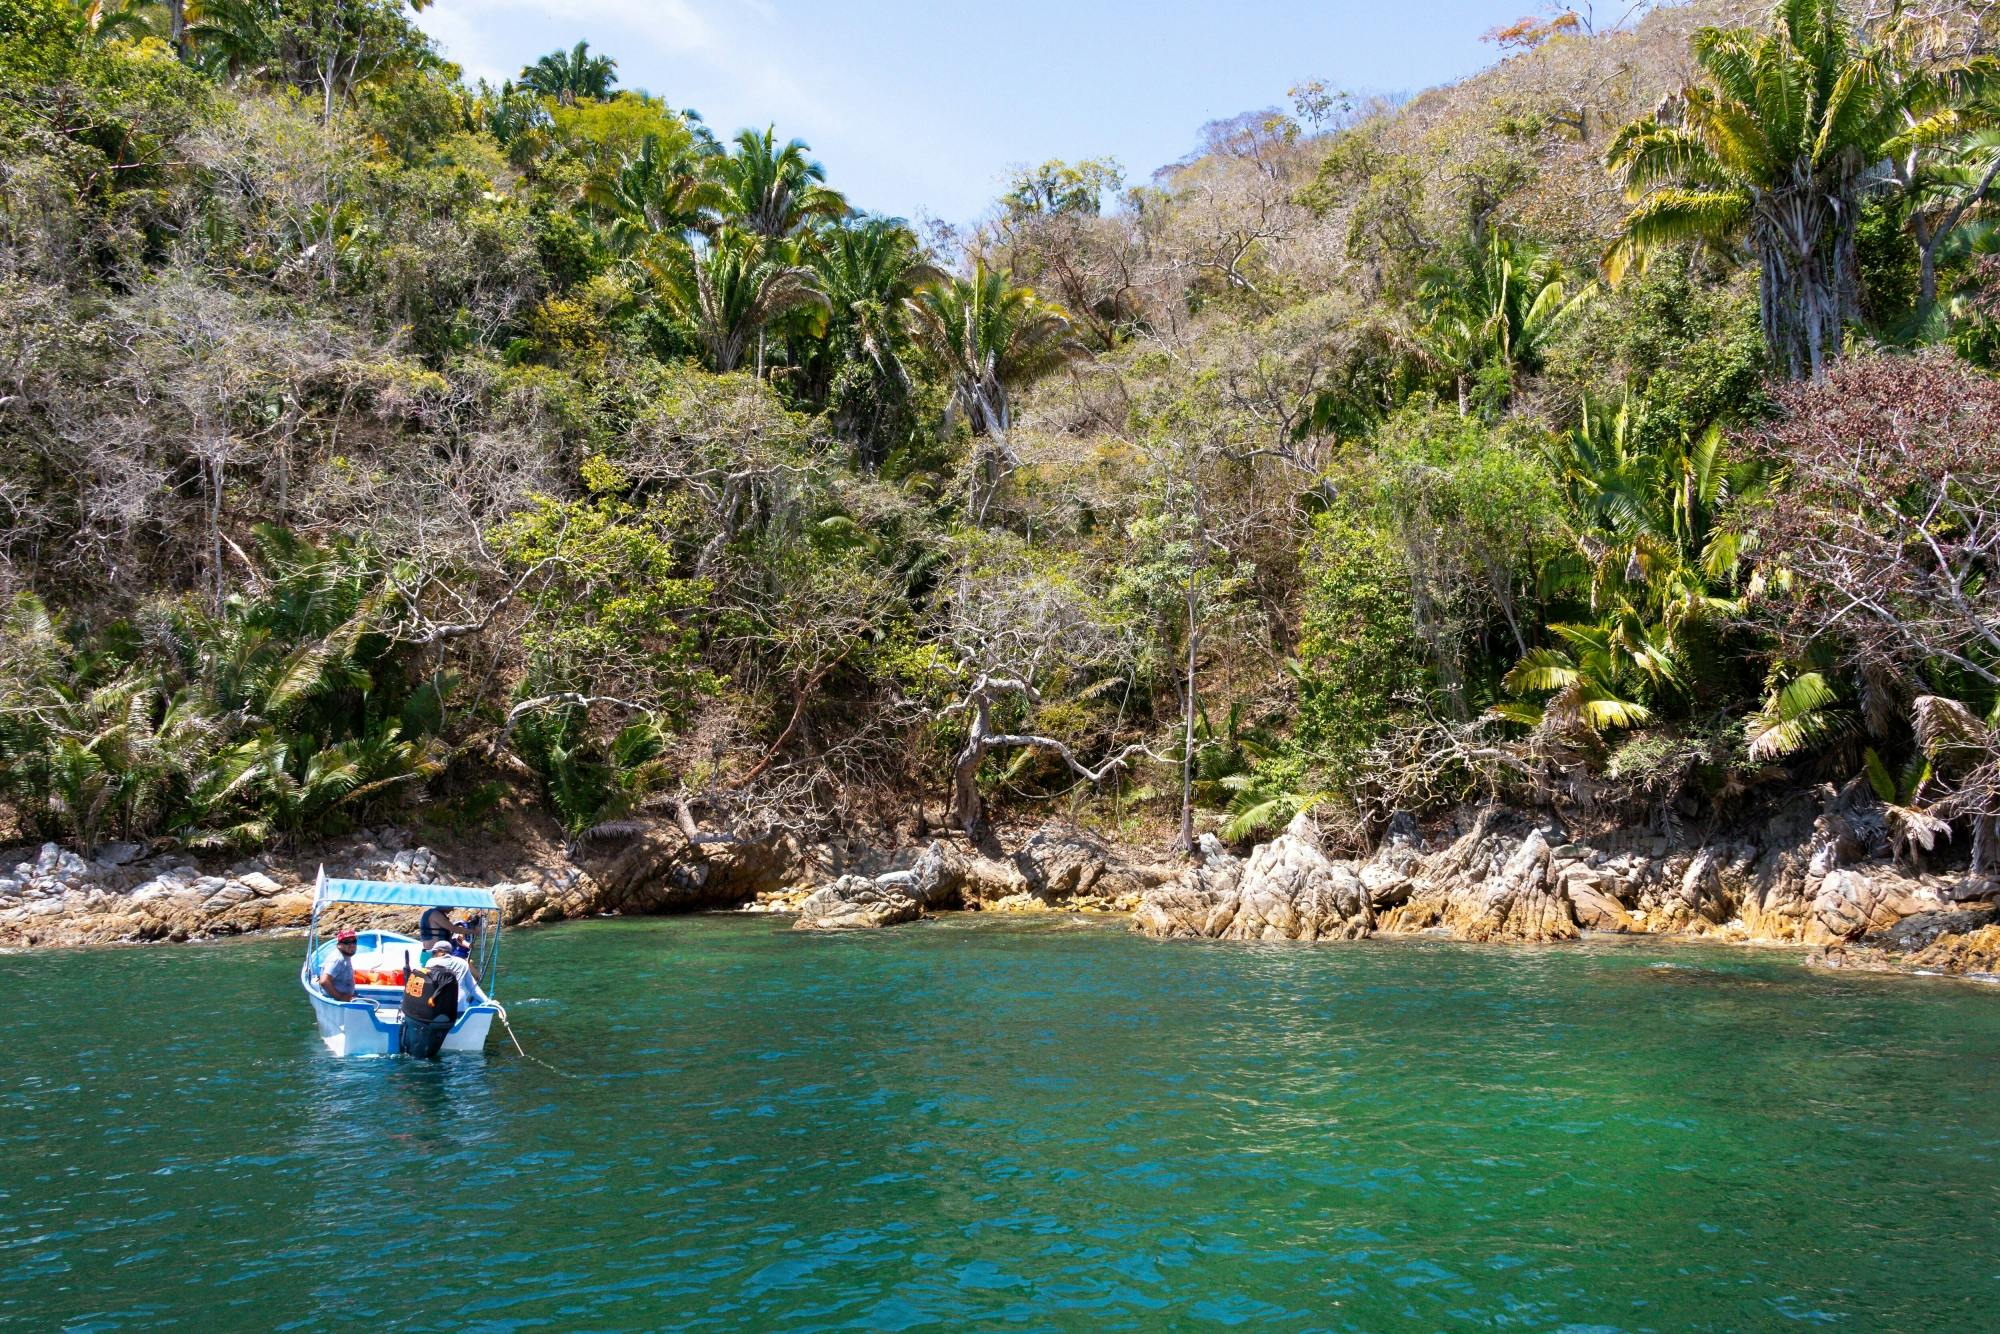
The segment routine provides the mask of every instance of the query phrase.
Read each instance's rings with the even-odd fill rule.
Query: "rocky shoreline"
[[[179,941],[302,928],[310,916],[312,877],[321,864],[333,876],[492,885],[508,923],[727,909],[791,913],[799,930],[879,929],[944,911],[1121,913],[1152,938],[1314,942],[1434,934],[1465,941],[1551,943],[1603,932],[1809,947],[1826,966],[2000,975],[2000,882],[1918,872],[1893,861],[1879,811],[1850,793],[1794,801],[1755,829],[1677,839],[1634,830],[1583,837],[1552,819],[1496,807],[1470,809],[1428,830],[1399,817],[1372,856],[1348,860],[1328,854],[1309,818],[1239,856],[1208,835],[1187,862],[1142,858],[1075,827],[1049,825],[1022,839],[1011,856],[982,856],[959,841],[805,844],[786,836],[744,836],[667,821],[628,822],[570,850],[549,846],[436,852],[391,829],[291,858],[269,855],[208,867],[182,852],[151,855],[132,845],[100,847],[91,858],[50,844],[0,853],[0,949]]]

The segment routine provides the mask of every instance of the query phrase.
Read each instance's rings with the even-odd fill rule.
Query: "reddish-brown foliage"
[[[1577,32],[1583,24],[1575,12],[1565,12],[1545,22],[1532,16],[1520,18],[1513,23],[1496,27],[1483,35],[1482,40],[1510,50],[1532,50],[1556,35]]]
[[[1992,579],[2000,562],[2000,382],[1947,356],[1857,358],[1835,369],[1823,384],[1784,385],[1773,392],[1782,417],[1750,442],[1784,472],[1759,522],[1767,564],[1792,575],[1790,630],[1807,634],[1835,631],[1862,664],[1906,673],[1928,662],[1949,662],[2000,689],[2000,583]]]

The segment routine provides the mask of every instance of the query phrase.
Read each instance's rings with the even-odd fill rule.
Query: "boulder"
[[[1374,909],[1378,911],[1403,903],[1409,898],[1414,883],[1408,871],[1386,861],[1373,861],[1360,868],[1359,877]]]
[[[932,842],[912,867],[872,877],[844,875],[808,896],[801,905],[795,929],[818,930],[877,928],[917,919],[928,910],[962,902],[971,860],[943,842]]]
[[[278,881],[261,871],[251,871],[236,877],[236,883],[248,888],[259,897],[270,897],[281,892],[283,887]]]
[[[792,837],[775,833],[744,836],[698,832],[692,837],[672,821],[643,821],[627,823],[588,842],[578,855],[595,891],[586,911],[640,914],[684,912],[739,904],[789,884],[803,862],[802,849]]]
[[[1019,868],[1013,861],[993,858],[976,853],[958,852],[949,873],[955,878],[957,891],[964,906],[980,907],[1006,899],[1034,892]]]
[[[877,928],[913,920],[922,915],[923,904],[906,884],[884,884],[879,880],[846,874],[811,894],[802,906],[795,929],[831,930]]]
[[[117,842],[100,845],[96,850],[93,860],[100,868],[120,868],[140,859],[145,853],[144,845],[134,842]]]
[[[188,888],[188,881],[171,872],[144,881],[134,888],[128,896],[128,903],[143,904],[158,899],[170,897]]]
[[[1941,909],[1946,905],[1935,889],[1916,878],[1887,867],[1836,869],[1825,874],[1812,901],[1806,938],[1814,943],[1851,940],[1867,934],[1889,930],[1907,916]]]
[[[32,873],[41,878],[67,884],[81,883],[89,875],[89,867],[82,857],[53,843],[46,843],[40,848]]]
[[[437,858],[426,846],[397,852],[389,862],[389,878],[400,883],[423,884],[434,884],[440,880],[440,870]]]
[[[551,894],[546,886],[531,881],[496,886],[493,890],[503,924],[510,925],[531,919],[551,904]]]
[[[1134,927],[1142,933],[1159,938],[1218,938],[1227,930],[1235,915],[1244,863],[1230,853],[1211,835],[1203,835],[1197,845],[1198,864],[1175,880],[1145,892],[1134,913]]]
[[[223,912],[240,904],[257,897],[253,890],[239,883],[227,882],[201,903],[201,911],[211,915]]]
[[[1679,932],[1727,922],[1733,914],[1735,905],[1724,892],[1721,873],[1724,863],[1713,848],[1703,847],[1692,855],[1656,860],[1643,879],[1645,887],[1640,897],[1649,929]]]
[[[1136,896],[1175,877],[1176,869],[1134,864],[1097,836],[1073,827],[1050,825],[1034,833],[1012,857],[1022,887],[1008,890],[1008,894],[1029,893],[1052,905],[1085,900],[1113,901]]]
[[[1616,879],[1595,868],[1580,865],[1566,868],[1558,874],[1563,892],[1569,900],[1574,920],[1581,929],[1634,934],[1642,929],[1615,894]]]

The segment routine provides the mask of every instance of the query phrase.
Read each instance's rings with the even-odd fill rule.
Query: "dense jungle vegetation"
[[[621,87],[615,60],[579,41],[499,87],[470,86],[429,47],[401,0],[0,1],[0,835],[246,846],[398,819],[480,830],[540,809],[571,834],[675,803],[719,820],[815,827],[929,811],[976,834],[1059,803],[1134,838],[1250,837],[1309,807],[1352,840],[1483,792],[1630,824],[1725,820],[1776,791],[1866,783],[1909,852],[2000,860],[2000,592],[2000,381],[2000,96],[1995,5],[1696,2],[1602,31],[1568,11],[1498,30],[1492,70],[1405,102],[1301,83],[1288,102],[1205,127],[1187,158],[1135,184],[1113,160],[1085,157],[1022,170],[978,227],[924,233],[844,197],[801,142],[770,126],[730,135],[662,97]]]

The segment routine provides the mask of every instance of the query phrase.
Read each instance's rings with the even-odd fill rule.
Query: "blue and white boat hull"
[[[334,942],[313,942],[301,970],[300,981],[313,1010],[320,1036],[335,1056],[395,1055],[401,1051],[402,991],[401,987],[367,983],[358,987],[354,1000],[338,1001],[321,990],[317,979],[337,948]],[[358,934],[354,966],[363,974],[397,971],[404,976],[421,967],[423,947],[418,940],[396,933],[371,928]],[[464,1006],[441,1046],[441,1053],[482,1052],[494,1019],[504,1012],[489,996]]]
[[[399,1000],[378,1001],[362,998],[346,1002],[336,1001],[309,984],[306,988],[322,1039],[334,1056],[393,1055],[400,1051],[401,1010]],[[462,1011],[442,1045],[442,1053],[482,1051],[498,1007],[489,1003],[471,1006]]]

